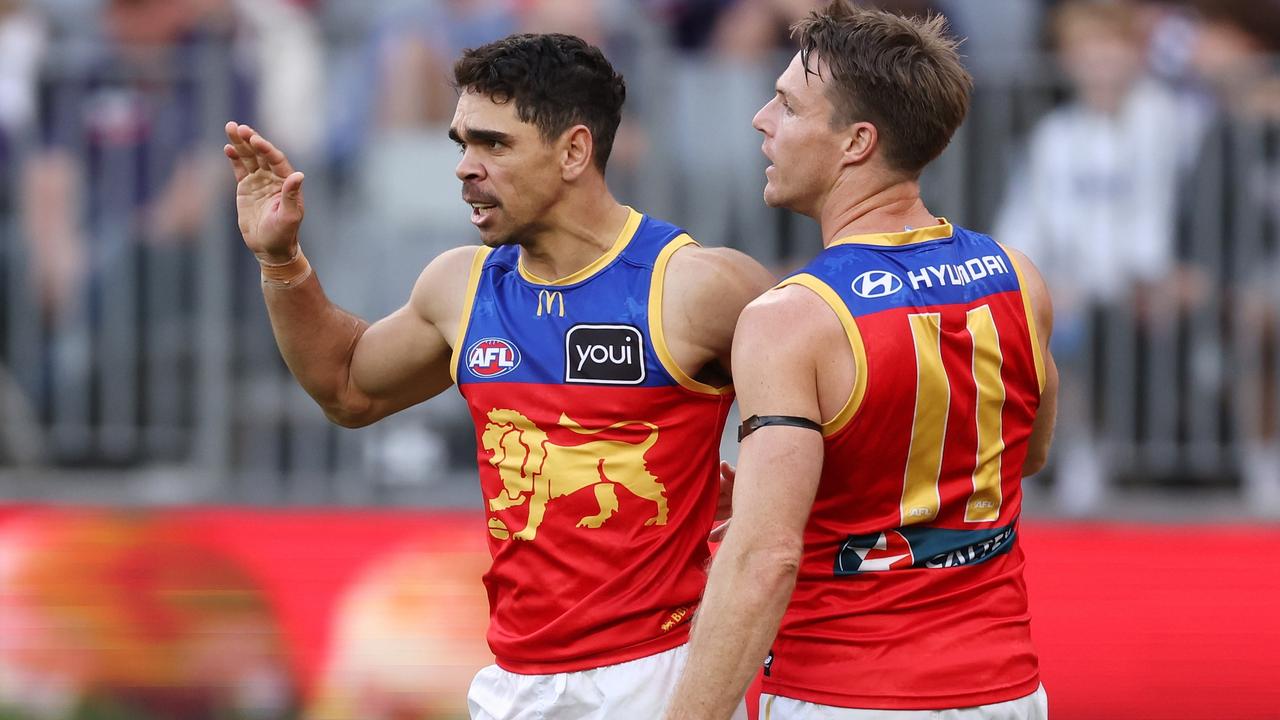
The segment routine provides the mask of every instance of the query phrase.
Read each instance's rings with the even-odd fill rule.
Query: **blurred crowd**
[[[220,428],[233,439],[223,453],[272,466],[286,462],[282,428],[293,406],[258,299],[254,261],[238,245],[218,131],[227,118],[254,124],[309,174],[307,246],[331,296],[369,318],[401,305],[420,268],[444,247],[474,241],[453,175],[457,151],[445,133],[456,97],[446,78],[461,49],[519,31],[570,31],[600,45],[629,80],[627,109],[610,166],[610,182],[624,202],[683,224],[704,244],[739,246],[783,273],[817,249],[814,227],[763,207],[759,139],[749,122],[792,51],[786,28],[816,4],[813,0],[0,0],[0,464],[121,465],[192,459],[210,378],[235,384]],[[937,211],[1028,252],[1049,279],[1058,311],[1054,342],[1066,386],[1052,486],[1059,509],[1096,512],[1117,476],[1237,478],[1255,506],[1280,508],[1277,372],[1280,276],[1280,0],[904,0],[873,3],[908,13],[946,14],[979,83],[969,124],[924,187]],[[466,465],[471,446],[460,402],[440,400],[356,444],[388,474],[411,479],[443,464]],[[224,376],[201,369],[215,350],[230,368]]]

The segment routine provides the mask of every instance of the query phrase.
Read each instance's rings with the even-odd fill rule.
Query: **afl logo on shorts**
[[[887,296],[898,292],[903,289],[903,281],[895,274],[881,270],[870,270],[859,275],[852,283],[852,289],[854,293],[863,298],[874,299]]]
[[[472,374],[482,378],[491,378],[503,375],[515,369],[520,363],[520,354],[518,350],[512,343],[500,338],[486,338],[473,343],[466,351],[466,364]]]

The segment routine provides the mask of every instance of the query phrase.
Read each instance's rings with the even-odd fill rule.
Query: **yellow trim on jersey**
[[[1041,345],[1034,312],[1029,295],[1026,289],[1024,273],[1014,255],[1005,251],[1013,266],[1019,283],[1019,291],[1022,297],[1031,341],[1034,363],[1038,381],[1039,390],[1043,392],[1047,379]],[[1001,245],[1002,250],[1006,249]]]
[[[732,384],[718,387],[699,382],[685,373],[678,365],[668,348],[663,327],[662,300],[667,266],[672,256],[677,250],[690,245],[698,245],[688,234],[682,234],[666,245],[657,257],[652,271],[648,311],[649,333],[656,355],[667,372],[683,387],[696,392],[717,395],[724,395],[733,392]]]
[[[628,219],[609,250],[585,267],[565,277],[554,281],[541,278],[527,270],[524,263],[523,250],[518,263],[518,271],[525,280],[539,285],[552,286],[562,286],[574,284],[585,280],[603,269],[622,253],[634,236],[644,215],[627,206],[629,214]]]
[[[836,239],[828,247],[851,244],[878,246],[903,246],[951,237],[954,233],[953,226],[944,218],[937,218],[938,224],[930,227],[914,229],[902,232],[854,235]]]
[[[867,388],[867,362],[865,348],[859,329],[848,307],[832,288],[815,276],[807,274],[798,274],[783,281],[775,287],[794,285],[806,287],[824,300],[836,314],[845,330],[855,362],[855,381],[849,397],[843,407],[835,417],[822,424],[824,437],[830,437],[842,430],[852,419],[860,408]]]
[[[483,246],[478,248],[472,260],[465,291],[464,300],[461,316],[451,353],[450,368],[451,379],[457,384],[457,367],[460,356],[463,351],[462,347],[469,325],[475,297],[484,263],[492,249]]]

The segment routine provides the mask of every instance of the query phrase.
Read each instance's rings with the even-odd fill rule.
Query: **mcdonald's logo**
[[[540,290],[538,300],[537,316],[541,317],[545,311],[549,317],[558,303],[558,316],[563,318],[565,314],[563,293],[559,291]]]

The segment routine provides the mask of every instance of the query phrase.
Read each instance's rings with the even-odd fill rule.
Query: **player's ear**
[[[878,144],[878,130],[872,123],[863,121],[851,124],[843,135],[842,158],[842,166],[861,164],[869,159]]]
[[[562,137],[562,149],[561,154],[562,174],[565,181],[574,181],[591,167],[594,148],[594,142],[590,131],[585,125],[575,125],[567,130]]]

